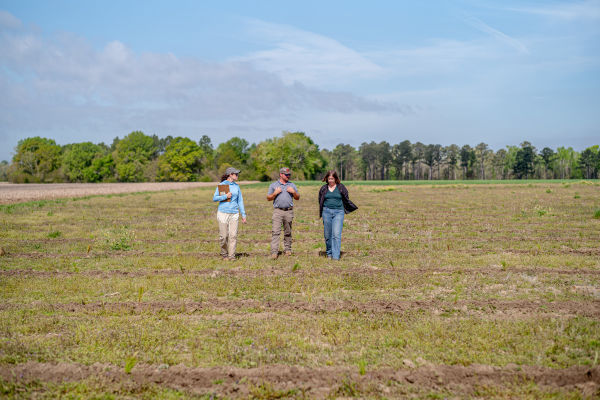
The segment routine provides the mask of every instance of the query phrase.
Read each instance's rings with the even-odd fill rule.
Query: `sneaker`
[[[287,256],[291,256],[292,254],[292,252],[290,251],[285,251],[284,255],[285,254]]]
[[[272,253],[270,257],[274,260],[278,258],[278,254],[276,253]]]

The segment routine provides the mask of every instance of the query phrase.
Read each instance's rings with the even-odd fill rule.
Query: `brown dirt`
[[[363,276],[385,275],[390,276],[406,276],[428,274],[450,274],[454,273],[475,274],[505,274],[509,273],[535,275],[541,274],[546,275],[600,275],[600,269],[575,269],[535,268],[523,268],[513,267],[505,269],[491,266],[474,268],[452,267],[410,268],[376,268],[330,267],[313,267],[301,268],[292,274],[299,275],[308,274],[331,275],[346,275],[359,274]],[[50,271],[46,270],[18,269],[0,270],[0,276],[33,276],[42,277],[83,275],[88,276],[96,276],[106,278],[113,276],[135,277],[184,275],[189,276],[207,276],[215,277],[221,275],[243,277],[264,277],[288,275],[292,273],[290,268],[275,263],[272,268],[262,268],[258,270],[252,270],[240,268],[188,270],[163,269],[143,270],[98,270],[70,271],[60,270]],[[221,260],[219,256],[212,257]]]
[[[98,379],[108,384],[126,383],[141,386],[152,384],[197,394],[214,394],[236,398],[247,397],[256,386],[266,382],[274,390],[299,390],[310,398],[324,398],[331,395],[345,395],[341,390],[344,384],[352,383],[356,395],[385,395],[397,387],[409,387],[427,390],[450,390],[455,394],[472,395],[475,389],[482,386],[499,387],[532,382],[543,388],[559,390],[579,390],[586,396],[600,395],[600,367],[591,367],[580,366],[563,369],[553,369],[535,366],[508,365],[504,367],[474,364],[469,366],[428,364],[406,369],[383,368],[366,371],[364,375],[360,375],[357,368],[344,367],[314,368],[274,365],[248,369],[228,367],[192,368],[181,365],[172,366],[139,364],[132,369],[129,375],[123,369],[110,364],[85,365],[69,363],[40,363],[31,361],[23,364],[0,366],[0,376],[3,380],[24,383],[37,381],[58,383],[78,381],[88,379]]]
[[[54,184],[13,184],[4,182],[0,182],[0,204],[7,204],[38,200],[79,197],[93,195],[156,191],[177,190],[194,188],[215,186],[217,182],[163,182],[159,183],[155,182],[139,183],[76,183]],[[246,181],[239,184],[254,183],[254,181]]]
[[[523,315],[554,315],[583,316],[600,319],[600,300],[589,300],[584,302],[572,301],[562,301],[548,302],[525,300],[504,301],[498,300],[461,300],[454,302],[435,300],[375,300],[363,302],[356,302],[348,300],[327,300],[323,299],[312,302],[307,302],[300,299],[293,301],[260,301],[252,299],[209,299],[199,302],[158,301],[152,302],[121,302],[117,301],[81,303],[55,303],[51,304],[43,302],[27,303],[0,303],[0,310],[32,308],[48,311],[79,312],[94,312],[105,311],[129,314],[136,313],[167,311],[191,314],[205,310],[231,312],[231,310],[241,310],[249,308],[266,312],[290,311],[315,313],[348,311],[359,313],[380,313],[399,314],[414,310],[427,310],[439,313],[475,313],[481,316],[497,316],[513,318]],[[118,298],[118,293],[109,297]]]
[[[161,257],[178,256],[182,255],[199,257],[214,256],[216,252],[155,252],[133,251],[93,251],[89,253],[80,252],[62,253],[35,252],[23,253],[8,252],[6,256],[14,258],[27,258],[31,259],[44,258],[60,258],[64,257],[73,258],[79,258],[95,256],[102,257],[126,257],[130,256]],[[343,252],[349,256],[370,256],[385,255],[416,254],[423,252],[419,249],[399,249],[379,250],[363,251],[365,250],[352,250]],[[571,254],[596,255],[600,256],[600,249],[577,249],[579,250],[559,251],[555,251],[550,253],[554,255],[561,254]],[[541,255],[538,250],[502,249],[503,254],[532,255]],[[453,251],[454,253],[467,254],[473,256],[478,256],[489,254],[489,250],[481,249],[462,249]],[[244,253],[243,256],[256,257],[268,256],[268,250],[265,251]],[[295,251],[294,254],[299,255],[315,255],[315,251]],[[215,242],[212,239],[208,242]]]

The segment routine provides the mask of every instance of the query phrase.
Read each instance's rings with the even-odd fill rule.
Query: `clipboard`
[[[228,193],[230,193],[230,189],[228,184],[220,184],[219,183],[218,188],[219,195],[225,195]],[[228,198],[228,199],[221,201],[224,202],[231,202],[231,198]]]

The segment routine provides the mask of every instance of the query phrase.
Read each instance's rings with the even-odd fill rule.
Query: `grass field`
[[[332,262],[318,254],[324,250],[315,183],[300,184],[301,200],[295,203],[293,256],[269,260],[271,204],[265,200],[267,184],[242,186],[249,223],[240,226],[237,261],[225,262],[218,255],[218,233],[212,188],[33,202],[0,207],[0,244],[6,254],[0,257],[0,397],[11,398],[295,398],[361,397],[366,398],[598,398],[600,389],[600,182],[563,182],[537,181],[506,184],[468,183],[405,185],[397,182],[347,183],[351,198],[360,208],[344,220],[341,262]]]

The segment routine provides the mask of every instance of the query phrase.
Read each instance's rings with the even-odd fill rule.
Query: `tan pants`
[[[238,213],[234,214],[229,213],[217,212],[217,217],[219,228],[220,250],[220,255],[223,257],[235,257],[235,253],[237,241],[239,215]]]
[[[284,211],[276,208],[273,210],[272,223],[272,231],[271,254],[276,254],[279,250],[279,244],[282,225],[284,229],[284,251],[291,252],[292,244],[292,230],[293,210]]]

